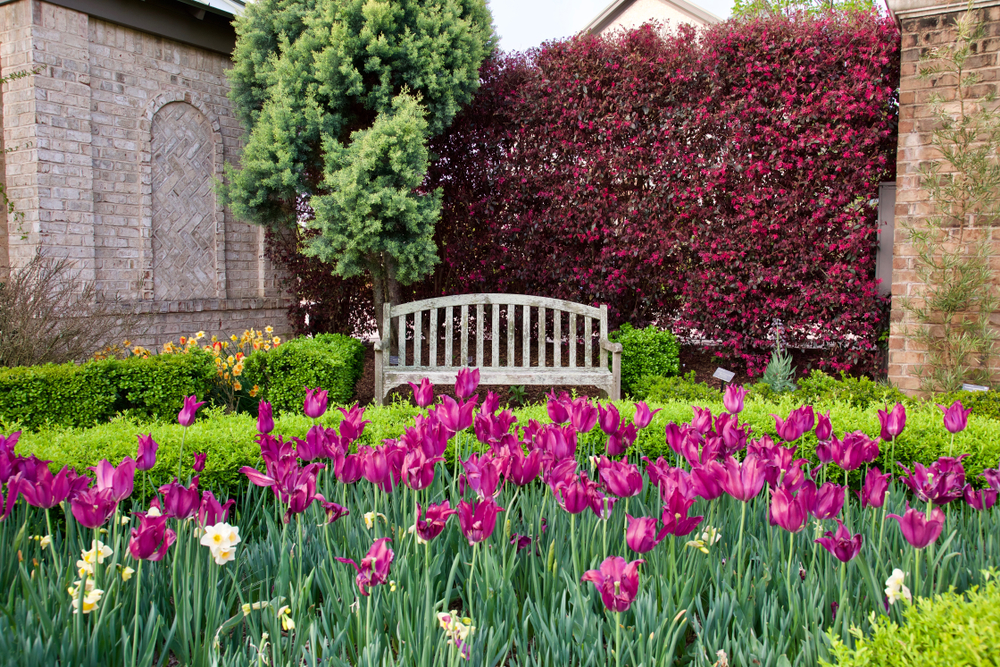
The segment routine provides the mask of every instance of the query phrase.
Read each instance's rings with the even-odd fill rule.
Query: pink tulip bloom
[[[943,529],[945,518],[944,512],[938,507],[934,507],[929,518],[925,513],[910,507],[908,502],[903,516],[891,514],[886,517],[895,519],[899,524],[902,533],[907,542],[917,549],[922,549],[938,539]]]
[[[675,489],[670,495],[664,497],[663,508],[661,519],[663,529],[674,536],[681,537],[688,535],[698,526],[704,517],[700,516],[688,516],[688,512],[695,500],[684,495],[679,489]]]
[[[890,473],[882,474],[878,466],[868,470],[863,487],[858,493],[863,509],[869,506],[876,507],[880,507],[884,504],[885,498],[889,483],[892,477]]]
[[[747,393],[747,390],[741,386],[728,385],[723,397],[723,404],[726,410],[731,414],[739,414],[744,408],[744,400]]]
[[[427,377],[421,379],[420,384],[408,383],[412,389],[416,405],[422,408],[424,408],[432,404],[434,400],[434,395],[433,386]]]
[[[429,542],[441,534],[446,526],[447,519],[452,515],[457,514],[457,511],[451,508],[448,500],[442,503],[429,505],[426,509],[426,515],[424,519],[419,518],[424,515],[424,509],[417,503],[418,514],[418,519],[416,525],[415,530],[418,536],[423,540]]]
[[[620,422],[620,415],[615,405],[611,402],[606,408],[598,403],[598,411],[599,413],[598,422],[601,429],[606,435],[613,435],[619,430]]]
[[[140,560],[161,561],[169,548],[176,541],[176,532],[165,526],[170,517],[164,516],[151,517],[143,513],[136,513],[139,518],[139,526],[131,529],[131,536],[128,547],[133,558]]]
[[[327,517],[327,524],[333,523],[339,519],[349,515],[350,513],[347,508],[335,502],[327,501],[317,494],[317,496]]]
[[[549,394],[546,406],[548,415],[552,422],[556,424],[564,424],[570,421],[570,415],[569,406],[563,401],[551,394]]]
[[[303,406],[304,413],[312,419],[316,419],[322,416],[327,410],[328,396],[328,391],[318,388],[313,388],[305,387],[306,393]]]
[[[980,475],[985,478],[990,488],[1000,493],[1000,468],[996,469],[985,469]]]
[[[693,406],[692,408],[694,416],[690,424],[691,428],[703,435],[712,430],[713,421],[710,409]]]
[[[646,428],[651,422],[656,413],[662,409],[658,409],[651,411],[648,405],[644,402],[640,402],[636,404],[636,411],[633,423],[636,429],[640,430]]]
[[[657,546],[669,533],[666,527],[658,529],[658,519],[649,517],[633,517],[626,514],[628,523],[626,531],[626,542],[629,548],[638,553],[647,553]]]
[[[236,500],[230,499],[224,504],[220,504],[211,491],[205,491],[202,495],[200,506],[198,512],[198,521],[200,526],[212,526],[218,523],[227,521],[229,512]]]
[[[458,507],[458,515],[461,531],[471,545],[486,539],[491,535],[495,527],[497,513],[504,511],[491,498],[484,501],[472,503],[461,501]]]
[[[861,534],[852,535],[846,528],[841,520],[837,518],[838,528],[836,533],[829,531],[825,532],[825,537],[814,540],[814,541],[835,556],[839,560],[845,563],[855,558],[860,552],[862,546],[863,538]]]
[[[273,430],[275,426],[273,418],[273,414],[272,405],[268,402],[263,400],[259,401],[258,410],[257,429],[260,434],[268,434]]]
[[[410,488],[416,490],[421,490],[430,486],[434,478],[436,464],[445,460],[439,456],[430,458],[420,449],[414,449],[407,452],[404,456],[401,467],[401,478],[403,483]]]
[[[207,453],[197,453],[193,455],[193,463],[192,468],[194,471],[199,473],[203,471],[206,463],[207,457]]]
[[[480,370],[477,368],[473,369],[466,367],[458,370],[457,379],[455,385],[455,394],[459,399],[463,399],[472,395],[478,387],[480,380]]]
[[[508,480],[518,486],[524,486],[536,479],[541,469],[542,455],[542,450],[536,449],[531,450],[526,456],[518,447],[510,457],[507,475]]]
[[[441,402],[435,409],[436,417],[444,427],[453,433],[459,433],[473,424],[474,412],[479,397],[474,397],[471,401],[462,403],[456,401],[448,396],[443,396]]]
[[[483,402],[481,410],[487,414],[494,414],[499,408],[499,395],[488,389],[486,397]]]
[[[765,483],[764,470],[765,466],[756,456],[748,455],[741,464],[732,457],[727,457],[724,464],[725,475],[720,481],[724,491],[741,502],[747,502],[759,494]]]
[[[374,542],[362,560],[360,566],[351,559],[336,557],[339,562],[352,565],[357,572],[356,583],[363,597],[369,595],[368,589],[373,586],[387,583],[390,570],[390,566],[394,559],[394,552],[387,546],[391,542],[391,538],[380,538]]]
[[[0,514],[0,521],[6,520],[12,511],[18,497],[20,480],[16,477],[8,479],[7,486],[7,496],[5,502],[2,490],[2,485],[0,485],[0,510],[3,510]]]
[[[147,471],[153,468],[156,462],[156,453],[159,445],[155,442],[150,434],[138,435],[138,445],[136,461],[136,467],[138,470]]]
[[[783,440],[787,442],[791,442],[801,437],[806,431],[805,424],[800,417],[797,410],[791,413],[787,419],[783,420],[778,415],[770,414],[775,420],[777,435]]]
[[[975,490],[972,486],[967,484],[964,490],[964,496],[966,501],[969,506],[978,511],[987,511],[993,507],[996,502],[998,496],[998,492],[991,488]]]
[[[795,494],[784,488],[777,488],[771,494],[771,506],[768,512],[768,516],[773,526],[780,526],[791,533],[796,533],[803,529],[809,519],[809,511],[806,503],[807,495],[802,493]]]
[[[131,457],[126,456],[117,467],[112,466],[105,458],[95,467],[88,468],[95,473],[95,485],[98,490],[110,489],[117,503],[131,495],[134,487],[134,478],[136,463]]]
[[[829,440],[832,436],[832,423],[830,419],[830,412],[829,410],[824,414],[816,414],[816,421],[815,434],[820,443]]]
[[[641,492],[643,484],[642,476],[637,466],[623,462],[610,461],[607,457],[602,456],[597,466],[598,474],[611,493],[620,498],[635,496]]]
[[[192,481],[190,487],[186,488],[179,483],[176,478],[169,484],[160,487],[159,491],[163,497],[163,514],[181,520],[194,516],[198,511],[201,502],[201,498],[198,488],[198,479],[196,475]]]
[[[628,611],[638,591],[638,565],[646,561],[636,560],[626,564],[625,559],[618,556],[611,556],[604,560],[598,570],[589,570],[581,577],[581,581],[588,581],[595,584],[607,609],[617,612]]]
[[[598,408],[593,405],[587,397],[579,397],[571,402],[570,409],[570,423],[579,433],[587,433],[591,431],[597,423],[599,415]]]
[[[820,520],[824,520],[833,518],[841,512],[845,501],[845,488],[828,481],[815,491],[815,495],[808,509],[813,516]]]
[[[465,473],[460,478],[460,493],[464,493],[466,485],[472,489],[480,499],[493,498],[498,494],[501,483],[501,465],[488,453],[481,456],[472,453],[467,460],[461,461]]]
[[[914,464],[913,473],[900,463],[898,465],[907,472],[907,476],[902,478],[902,482],[910,489],[919,500],[937,505],[943,505],[962,497],[964,493],[965,481],[965,472],[960,460],[968,455],[956,458],[942,457],[927,468],[918,462]]]
[[[940,405],[937,406],[944,412],[944,426],[950,433],[954,434],[962,431],[966,428],[968,417],[972,409],[965,409],[960,400],[956,400],[950,407],[946,408]]]
[[[47,509],[57,506],[69,496],[72,489],[71,484],[70,469],[65,466],[54,476],[46,465],[37,468],[34,479],[19,479],[15,489],[12,493],[16,501],[18,490],[30,506]]]
[[[906,414],[904,406],[900,403],[896,403],[892,410],[888,412],[884,410],[878,410],[878,414],[880,423],[882,440],[887,441],[895,439],[904,430],[906,419]]]
[[[184,404],[181,410],[178,414],[178,423],[184,427],[189,427],[195,420],[196,414],[198,409],[206,403],[204,402],[197,402],[197,397],[194,395],[184,397]]]
[[[86,528],[93,529],[102,526],[114,513],[117,507],[117,503],[115,499],[111,488],[100,490],[96,488],[89,488],[76,495],[70,502],[72,514],[80,524]]]
[[[569,481],[559,484],[553,491],[559,506],[570,514],[579,514],[589,507],[591,503],[591,490],[589,486],[585,475],[579,475]]]
[[[713,460],[692,468],[691,477],[692,488],[695,494],[707,500],[713,500],[721,496],[724,491],[723,481],[727,475],[726,468],[718,461]]]
[[[349,409],[338,407],[343,417],[339,427],[341,438],[346,441],[346,444],[350,444],[363,434],[365,426],[370,423],[370,420],[364,420],[364,416],[365,408],[360,407],[357,403]]]

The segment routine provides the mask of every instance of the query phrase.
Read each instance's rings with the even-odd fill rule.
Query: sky
[[[568,37],[578,32],[600,14],[613,0],[488,0],[500,41],[501,49],[508,51],[522,51],[550,40]],[[694,4],[721,18],[729,18],[734,0],[692,0]]]

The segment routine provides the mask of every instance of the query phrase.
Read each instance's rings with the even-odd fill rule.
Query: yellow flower
[[[389,583],[390,585],[390,592],[394,592],[397,590],[397,586],[396,581],[392,580],[391,579]]]
[[[273,327],[272,327],[269,325],[265,327],[264,330],[266,333],[271,334],[273,331]]]
[[[275,336],[272,340],[273,344],[276,346],[280,345],[281,341],[280,337]]]
[[[277,612],[278,617],[281,619],[281,624],[284,631],[289,632],[295,629],[295,624],[290,615],[290,608],[286,605],[280,608]]]
[[[39,540],[39,545],[42,550],[44,550],[50,546],[52,540],[51,535],[46,535]]]
[[[231,335],[230,339],[235,342],[236,341],[238,340],[237,336],[234,334],[235,335]]]
[[[249,394],[251,398],[256,397],[259,391],[259,386],[255,384],[253,388],[250,390]]]
[[[92,549],[81,552],[81,557],[85,563],[93,565],[96,560],[97,565],[102,563],[113,554],[113,550],[102,542],[94,540],[92,540]]]
[[[376,517],[380,517],[384,521],[386,521],[386,517],[383,513],[369,512],[363,515],[364,520],[367,528],[370,530],[373,528],[376,518]]]
[[[195,334],[196,339],[200,339],[204,337],[205,336],[205,332],[204,331],[200,331]]]
[[[243,388],[240,382],[236,381],[235,383],[234,381],[233,387],[234,391],[239,391]]]
[[[121,574],[122,580],[126,582],[130,580],[135,572],[133,568],[127,566],[121,569]]]
[[[75,614],[80,612],[80,604],[82,600],[82,610],[83,614],[88,614],[94,610],[101,599],[104,591],[99,589],[94,588],[93,581],[88,579],[81,601],[79,593],[80,581],[76,582],[75,586],[72,586],[67,589],[71,597],[71,604]]]

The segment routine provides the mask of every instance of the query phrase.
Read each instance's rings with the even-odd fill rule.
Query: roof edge
[[[613,0],[600,14],[581,30],[578,34],[601,32],[628,8],[636,0]],[[659,0],[665,4],[671,4],[684,13],[707,24],[721,23],[723,19],[686,0]]]

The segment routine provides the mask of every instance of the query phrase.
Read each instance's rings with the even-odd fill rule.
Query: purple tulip
[[[203,471],[206,463],[207,457],[207,453],[196,453],[193,457],[193,463],[192,468],[194,471],[199,473]]]
[[[95,485],[98,490],[110,489],[117,503],[130,496],[134,488],[134,476],[136,468],[136,462],[130,457],[126,456],[117,468],[111,465],[105,458],[95,467],[88,468],[96,475]]]
[[[664,497],[663,508],[661,519],[663,529],[669,534],[680,537],[690,534],[700,523],[704,516],[688,516],[688,511],[696,499],[687,496],[679,489],[674,489],[669,495]]]
[[[185,428],[190,426],[195,420],[196,414],[198,409],[206,403],[204,402],[197,402],[197,397],[194,395],[184,397],[184,404],[178,415],[178,423]]]
[[[20,481],[16,476],[8,480],[7,485],[7,497],[5,502],[2,490],[2,486],[0,486],[0,509],[3,513],[0,513],[0,521],[6,520],[12,511],[18,497]]]
[[[468,541],[470,546],[486,539],[491,535],[495,527],[497,514],[503,510],[491,498],[484,501],[472,503],[460,501],[457,512],[461,531]]]
[[[740,464],[732,457],[727,457],[724,464],[725,475],[720,481],[724,491],[738,500],[746,502],[758,495],[765,483],[764,471],[765,466],[757,456],[749,455]]]
[[[909,488],[919,500],[937,505],[943,505],[962,497],[964,493],[965,481],[965,472],[960,460],[967,455],[956,458],[948,457],[942,457],[936,462],[927,467],[918,462],[914,464],[913,473],[900,463],[898,464],[908,475],[901,480]]]
[[[995,491],[1000,492],[1000,468],[996,469],[986,469],[980,475],[986,479],[988,485]]]
[[[710,409],[692,406],[694,416],[690,423],[691,428],[703,435],[711,431],[713,421]]]
[[[138,447],[136,461],[136,467],[138,470],[147,471],[153,468],[156,462],[156,453],[159,445],[153,439],[150,433],[146,435],[138,435]]]
[[[618,432],[620,424],[620,415],[615,405],[612,403],[606,408],[598,403],[598,409],[599,413],[598,422],[601,429],[606,435],[612,435]]]
[[[638,559],[627,564],[624,558],[617,556],[610,556],[603,561],[598,570],[589,570],[581,577],[581,581],[588,581],[595,584],[607,609],[611,611],[620,612],[628,610],[638,591],[638,565],[646,561]]]
[[[438,462],[444,461],[443,457],[437,456],[428,458],[422,449],[414,449],[407,452],[403,458],[401,468],[401,479],[405,485],[414,490],[421,490],[430,486],[433,481],[435,473],[435,467]]]
[[[882,507],[884,503],[886,494],[891,477],[891,474],[882,474],[878,466],[868,470],[863,487],[858,493],[863,509],[869,506],[876,507]]]
[[[108,488],[104,489],[88,488],[78,494],[70,500],[72,514],[81,525],[87,528],[92,529],[102,526],[114,513],[117,507],[117,502],[114,497],[112,489]]]
[[[606,447],[607,456],[619,456],[624,454],[635,441],[637,437],[637,433],[635,425],[631,423],[620,428],[616,433],[609,435]]]
[[[825,537],[814,540],[815,543],[819,544],[842,562],[847,563],[856,557],[860,552],[863,540],[862,534],[853,535],[847,530],[842,521],[837,518],[838,528],[836,533],[829,531],[825,532]]]
[[[881,428],[881,440],[888,441],[892,440],[899,436],[905,427],[906,417],[905,407],[898,401],[890,412],[883,410],[878,410],[878,414]]]
[[[300,468],[295,466],[284,478],[279,489],[279,498],[288,506],[283,517],[285,523],[289,523],[293,515],[302,513],[315,501],[325,502],[325,498],[317,492],[317,473],[324,468],[324,464],[312,463]]]
[[[655,518],[645,517],[636,517],[626,514],[628,523],[626,531],[626,542],[629,548],[638,553],[646,553],[654,548],[669,534],[666,527],[657,530],[659,521]]]
[[[910,507],[907,501],[904,516],[891,514],[886,517],[897,520],[904,538],[916,549],[922,549],[937,540],[943,529],[945,518],[944,512],[938,507],[934,507],[929,518],[925,513]]]
[[[139,518],[139,527],[131,529],[131,538],[128,545],[129,551],[133,558],[140,560],[161,561],[169,548],[176,541],[176,532],[166,527],[168,516],[151,517],[143,513],[136,513]]]
[[[341,437],[348,444],[353,442],[362,435],[366,425],[370,423],[370,420],[364,420],[364,416],[365,408],[360,407],[358,403],[348,409],[337,407],[343,417],[339,427]]]
[[[328,391],[317,388],[310,389],[309,387],[305,387],[306,393],[303,409],[305,414],[312,419],[316,419],[322,416],[327,410],[328,396]]]
[[[844,433],[843,440],[832,438],[829,443],[830,450],[835,464],[845,471],[852,471],[867,463],[874,461],[879,455],[878,442],[869,438],[861,430],[848,433]]]
[[[447,519],[452,515],[458,512],[451,508],[448,500],[442,503],[429,505],[426,509],[426,515],[424,519],[419,518],[424,515],[424,511],[418,502],[417,507],[417,511],[418,519],[416,525],[415,530],[420,539],[429,542],[441,534],[446,526]]]
[[[975,490],[971,485],[966,485],[964,492],[964,496],[967,504],[978,511],[986,511],[992,508],[996,502],[998,496],[998,492],[991,488]]]
[[[408,383],[412,389],[416,405],[422,408],[424,408],[432,404],[434,400],[434,395],[433,386],[427,377],[421,379],[420,384]]]
[[[480,372],[479,368],[471,369],[467,367],[459,370],[457,375],[457,379],[455,385],[455,395],[460,399],[464,399],[472,395],[478,387],[480,380]]]
[[[551,421],[556,424],[564,424],[570,421],[570,412],[566,401],[561,400],[550,393],[546,405],[548,415]]]
[[[597,468],[598,474],[611,493],[620,498],[635,496],[641,492],[643,484],[642,476],[637,466],[626,462],[612,461],[603,455],[599,461]]]
[[[541,467],[543,450],[534,449],[524,455],[519,446],[509,460],[509,464],[507,474],[507,479],[516,485],[523,487],[538,477]]]
[[[800,418],[798,410],[792,412],[786,420],[781,419],[778,415],[770,414],[775,420],[777,435],[783,440],[787,442],[791,442],[801,437],[806,430],[804,422]]]
[[[741,386],[737,387],[733,385],[728,385],[723,397],[723,405],[728,412],[735,415],[740,413],[744,408],[744,399],[748,391]]]
[[[375,541],[361,562],[360,566],[351,559],[336,557],[339,562],[352,565],[357,572],[356,583],[363,597],[369,595],[368,589],[372,586],[387,583],[391,564],[394,559],[394,552],[388,546],[392,539],[385,537]]]
[[[499,408],[499,396],[491,390],[488,390],[481,409],[483,413],[491,414],[495,413]]]
[[[816,423],[815,434],[818,440],[822,442],[829,440],[832,435],[832,423],[830,419],[830,412],[829,410],[824,414],[816,414]]]
[[[453,433],[459,433],[473,424],[474,412],[479,397],[474,397],[471,401],[462,403],[456,401],[448,396],[443,396],[441,402],[435,409],[436,417],[444,427]]]
[[[661,408],[651,411],[648,405],[644,402],[640,402],[636,404],[636,411],[633,423],[636,429],[640,430],[645,428],[651,423],[653,416],[663,408]]]
[[[480,499],[493,498],[498,494],[501,483],[502,466],[490,453],[479,456],[473,453],[461,463],[465,472],[460,478],[460,493],[463,493],[466,486],[472,489]]]
[[[273,430],[275,426],[273,418],[273,413],[272,406],[268,401],[260,400],[258,407],[257,429],[260,434],[268,434]]]
[[[349,515],[350,513],[347,508],[335,502],[327,501],[320,496],[317,496],[320,502],[327,517],[327,524],[333,523],[339,519]]]
[[[35,479],[19,479],[16,490],[12,492],[15,499],[18,491],[22,494],[28,504],[35,507],[47,509],[54,507],[65,500],[70,494],[71,489],[70,478],[71,469],[65,466],[54,476],[46,465],[36,469]]]
[[[841,512],[845,501],[845,487],[830,482],[826,482],[816,490],[809,507],[810,513],[816,518],[820,520],[825,520],[833,518]]]
[[[695,494],[707,500],[713,500],[721,496],[724,491],[723,481],[727,475],[726,468],[718,461],[713,460],[692,468],[691,477],[692,488]]]
[[[297,458],[305,462],[309,462],[319,458],[326,458],[329,450],[326,434],[326,430],[321,424],[315,424],[309,430],[305,441],[293,437],[292,440],[295,444],[295,454]]]
[[[940,405],[937,406],[944,412],[944,426],[952,434],[958,433],[966,429],[968,416],[971,412],[971,408],[965,409],[960,400],[956,400],[950,407],[946,408]]]
[[[805,526],[808,519],[807,495],[802,493],[795,494],[784,488],[778,488],[772,492],[769,513],[769,519],[772,525],[777,525],[789,532],[797,533]]]
[[[586,481],[585,475],[578,475],[567,481],[559,483],[553,490],[560,507],[571,514],[578,514],[590,507],[591,497],[591,490]]]
[[[539,436],[542,440],[544,450],[548,452],[554,460],[561,460],[575,457],[578,442],[576,430],[571,426],[562,427],[555,425],[547,425]]]
[[[588,433],[593,429],[597,422],[599,415],[598,408],[591,404],[589,398],[585,397],[579,397],[571,402],[570,409],[570,422],[575,429],[581,433]]]
[[[201,501],[198,512],[198,522],[200,526],[211,526],[221,522],[227,522],[229,512],[236,500],[230,499],[224,504],[220,504],[211,491],[205,491],[202,495]]]
[[[192,481],[190,487],[186,488],[179,483],[176,478],[169,484],[160,487],[159,491],[163,496],[163,515],[183,520],[195,515],[200,507],[201,498],[198,488],[198,479],[196,475]]]

